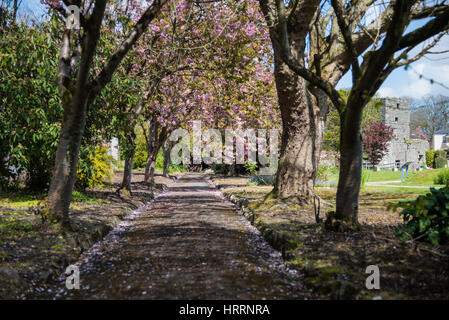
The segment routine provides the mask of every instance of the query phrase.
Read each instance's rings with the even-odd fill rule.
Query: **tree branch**
[[[407,65],[416,61],[423,57],[425,55],[431,52],[428,51],[433,48],[441,39],[444,35],[447,35],[447,31],[446,33],[441,33],[429,44],[425,47],[416,55],[412,58],[411,59],[407,59],[407,54],[416,46],[412,46],[408,48],[404,51],[405,55],[406,56],[400,55],[404,57],[401,58],[406,58],[405,61],[401,62],[398,61],[398,66],[402,66]]]
[[[71,30],[66,29],[62,36],[62,42],[59,56],[58,67],[58,73],[57,77],[59,90],[62,96],[65,90],[70,90],[71,72],[72,71],[70,63],[71,59],[70,54],[71,48],[70,44],[70,40]]]
[[[352,40],[351,31],[348,26],[345,20],[343,7],[341,5],[339,0],[331,0],[332,5],[334,9],[337,19],[338,24],[344,40],[349,53],[351,62],[353,79],[358,79],[360,72],[360,68],[358,62],[358,54]]]
[[[353,82],[357,86],[352,88],[350,98],[351,100],[352,92],[355,92],[355,100],[359,95],[364,101],[363,96],[368,96],[374,94],[377,90],[375,87],[378,80],[380,78],[378,72],[380,67],[384,70],[383,66],[388,65],[395,52],[398,50],[398,44],[402,36],[402,35],[410,20],[411,5],[417,0],[397,0],[394,5],[394,13],[381,47],[378,50],[369,52],[365,57],[364,61],[361,67],[361,71],[363,75],[361,79],[357,79],[357,84],[353,78]]]
[[[418,44],[435,35],[441,32],[449,29],[449,6],[445,6],[445,8],[440,9],[438,13],[435,18],[430,21],[423,26],[405,35],[401,40],[399,44],[399,49],[401,49]]]
[[[91,85],[89,93],[89,101],[92,102],[99,93],[111,79],[113,74],[121,62],[128,52],[148,27],[148,25],[155,17],[168,0],[154,0],[152,4],[145,12],[115,53],[114,53],[105,67],[95,79]]]
[[[82,52],[83,50],[83,54],[81,58],[79,69],[77,77],[77,81],[78,85],[83,92],[81,93],[84,94],[84,85],[87,83],[90,69],[98,42],[100,34],[100,30],[105,10],[106,4],[106,0],[97,0],[95,3],[92,14],[89,19],[87,24],[86,37],[84,38]]]

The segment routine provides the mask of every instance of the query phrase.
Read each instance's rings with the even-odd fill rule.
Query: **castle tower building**
[[[380,163],[380,167],[389,168],[395,168],[399,169],[405,162],[412,162],[414,167],[416,167],[425,161],[425,151],[429,149],[429,144],[426,140],[416,139],[410,140],[410,102],[408,99],[398,98],[382,98],[383,105],[382,110],[382,119],[384,123],[392,127],[394,131],[394,138],[390,141],[388,151]]]

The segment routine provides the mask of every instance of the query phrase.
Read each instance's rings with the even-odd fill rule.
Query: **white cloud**
[[[440,94],[445,95],[449,95],[449,90],[440,85],[439,82],[449,87],[449,64],[441,64],[431,61],[422,60],[415,65],[412,65],[402,76],[407,77],[408,81],[404,84],[394,87],[396,86],[381,87],[378,92],[379,95],[383,97],[389,96],[390,97],[409,97],[418,99],[430,94],[435,95]],[[430,79],[435,81],[432,85]],[[420,77],[421,74],[424,77]]]
[[[393,97],[397,96],[396,93],[395,89],[394,89],[390,87],[382,87],[378,90],[377,94],[381,97]]]
[[[442,95],[449,96],[449,52],[442,54],[429,54],[423,57],[419,60],[411,65],[408,70],[401,68],[395,70],[386,80],[377,93],[380,97],[410,97],[415,99],[419,99],[429,94],[434,95]],[[436,46],[430,50],[433,52],[440,52],[449,50],[449,35],[445,35]],[[338,84],[337,88],[350,88],[352,85],[350,72],[348,72],[341,80]],[[431,40],[428,41],[411,51],[410,57],[414,56],[422,50]],[[430,79],[435,80],[432,85]]]

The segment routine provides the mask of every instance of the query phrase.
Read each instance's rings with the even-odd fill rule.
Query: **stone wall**
[[[430,149],[430,145],[428,141],[427,140],[419,139],[413,139],[409,148],[408,156],[411,161],[415,161],[412,167],[416,167],[421,164],[425,164],[426,158],[426,154],[425,156],[426,151]]]

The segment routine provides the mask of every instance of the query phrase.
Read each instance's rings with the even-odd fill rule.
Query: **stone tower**
[[[408,99],[394,98],[382,98],[383,106],[382,111],[383,121],[394,129],[395,136],[392,142],[399,142],[404,143],[404,138],[408,140],[410,139],[410,102]]]
[[[425,151],[429,149],[428,141],[417,139],[410,140],[410,102],[408,99],[396,98],[385,98],[381,100],[383,104],[382,111],[382,119],[384,123],[392,127],[394,131],[394,136],[389,144],[388,151],[380,163],[381,167],[390,168],[395,168],[399,169],[405,162],[413,162],[415,167],[425,161]],[[412,143],[407,146],[406,141]]]
[[[410,102],[408,99],[394,98],[382,98],[383,105],[382,110],[382,119],[384,123],[392,127],[394,131],[394,136],[389,145],[389,150],[382,160],[382,163],[386,165],[394,166],[398,169],[404,162],[412,160],[407,158],[407,146],[404,140],[405,138],[408,142],[410,138]]]

